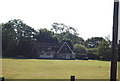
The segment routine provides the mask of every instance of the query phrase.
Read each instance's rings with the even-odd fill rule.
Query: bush
[[[73,49],[75,53],[79,53],[83,54],[87,53],[86,47],[84,45],[80,44],[75,44],[73,47],[75,48]]]

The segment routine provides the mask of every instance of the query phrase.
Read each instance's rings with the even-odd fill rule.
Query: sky
[[[104,37],[110,35],[110,39],[112,38],[112,34],[113,16],[113,10],[114,0],[0,0],[0,23],[4,23],[12,19],[21,19],[23,22],[37,30],[41,28],[45,28],[49,29],[52,28],[52,24],[55,22],[60,23],[64,23],[65,25],[73,27],[78,30],[79,36],[86,40],[87,39],[93,37]]]

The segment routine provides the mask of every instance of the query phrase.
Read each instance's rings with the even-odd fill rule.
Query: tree
[[[62,23],[53,23],[52,26],[51,30],[56,31],[54,32],[59,33],[68,32],[74,35],[80,35],[76,32],[78,31],[74,28],[66,25]]]
[[[16,54],[16,50],[15,52],[16,48],[16,34],[14,30],[14,28],[11,23],[7,22],[9,23],[3,24],[2,25],[2,53],[3,57],[10,57],[10,56],[14,57]]]
[[[10,22],[14,23],[16,35],[17,35],[17,54],[19,55],[23,55],[25,57],[29,57],[31,55],[31,51],[30,51],[32,48],[34,44],[34,36],[36,33],[36,31],[32,28],[24,23],[20,20],[18,19],[19,20],[14,20]]]
[[[19,55],[22,55],[26,57],[29,55],[31,55],[31,51],[29,50],[31,50],[34,43],[34,36],[36,32],[34,29],[24,23],[19,19],[13,19],[15,20],[11,20],[4,24],[3,25],[2,31],[3,37],[2,35],[3,46],[2,44],[3,48],[3,56],[13,57],[13,56],[15,57]]]
[[[76,53],[80,53],[84,54],[87,53],[86,47],[84,45],[80,44],[75,44],[74,47],[74,52]]]
[[[43,42],[47,43],[45,42],[49,43],[53,43],[58,42],[58,41],[57,37],[54,36],[54,32],[50,31],[46,29],[39,29],[35,37],[37,41],[38,42],[43,43]]]
[[[80,43],[78,44],[83,44],[84,40],[84,39],[78,36],[79,35],[77,31],[78,30],[74,28],[63,24],[64,23],[53,23],[52,26],[53,28],[50,29],[55,32],[55,35],[58,39],[60,43],[62,40],[69,40],[73,43],[72,44]]]
[[[85,46],[81,44],[75,44],[74,47],[74,49],[73,49],[76,54],[76,58],[79,59],[87,59],[87,51]]]
[[[63,40],[71,40],[72,44],[77,44],[75,43],[83,44],[84,40],[83,38],[76,36],[68,32],[64,32],[60,34],[56,34],[56,36],[60,42]]]
[[[99,59],[98,52],[98,48],[87,48],[87,52],[89,60],[90,59],[95,59],[93,60],[98,59]]]
[[[111,57],[111,46],[106,40],[102,40],[102,41],[99,45],[98,50],[98,54],[100,58],[105,59],[109,59],[110,61]]]
[[[103,37],[93,37],[89,39],[87,39],[84,43],[84,45],[88,48],[97,48],[98,47],[100,42],[105,39],[101,38]]]

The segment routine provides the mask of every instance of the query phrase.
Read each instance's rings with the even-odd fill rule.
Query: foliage
[[[13,56],[15,56],[16,52],[17,51],[13,51],[16,50],[16,34],[14,30],[14,28],[9,22],[7,23],[2,25],[2,52],[3,54],[1,55],[6,56],[8,57],[12,55]]]
[[[111,57],[111,47],[109,43],[105,40],[103,40],[99,45],[98,50],[98,54],[100,58],[110,59]]]
[[[87,53],[86,47],[84,45],[80,44],[75,44],[74,47],[74,52],[77,53],[81,53],[82,54]]]
[[[85,40],[77,35],[79,35],[76,29],[72,27],[64,25],[63,23],[53,23],[52,26],[53,28],[50,29],[55,32],[56,35],[55,35],[58,39],[60,43],[62,40],[69,40],[73,43],[71,44],[76,44],[77,43],[82,44],[84,41]]]
[[[74,35],[78,35],[77,30],[74,28],[66,25],[62,23],[53,23],[52,26],[53,28],[50,29],[54,31],[57,33],[59,33],[68,32]]]
[[[53,43],[58,42],[57,38],[54,36],[54,32],[50,31],[45,28],[46,29],[39,29],[38,32],[35,37],[37,40],[37,42],[43,43],[43,42],[47,43],[45,42],[49,43]]]
[[[87,51],[88,54],[95,54],[97,57],[98,53],[98,48],[88,48]]]
[[[98,54],[98,48],[88,48],[87,50],[88,58],[91,59],[99,59]]]
[[[93,37],[84,41],[84,39],[80,37],[77,31],[78,30],[74,28],[66,25],[62,23],[53,23],[52,26],[51,30],[47,30],[46,28],[42,29],[40,29],[37,31],[35,30],[31,27],[24,23],[23,22],[22,20],[18,19],[13,19],[15,20],[11,20],[5,23],[1,24],[0,25],[2,25],[2,47],[3,57],[15,57],[20,55],[28,58],[33,56],[32,54],[32,50],[36,42],[43,43],[51,43],[66,42],[68,43],[72,50],[74,50],[75,53],[85,53],[90,54],[104,58],[110,58],[111,54],[111,42],[109,38],[109,36],[104,39],[101,37]]]
[[[105,40],[101,37],[93,37],[91,38],[86,40],[84,44],[87,48],[97,48],[99,44],[102,40]]]
[[[20,55],[22,55],[26,57],[31,55],[31,51],[30,50],[32,49],[34,42],[34,36],[36,32],[34,29],[24,23],[19,19],[13,19],[15,20],[11,20],[6,23],[1,26],[3,26],[2,31],[2,39],[3,43],[2,41],[3,50],[2,48],[3,52],[3,57],[11,57],[15,56],[13,57]]]
[[[85,41],[84,45],[88,48],[88,56],[89,56],[93,55],[91,56],[95,58],[93,59],[99,59],[110,60],[111,56],[111,44],[112,44],[109,38],[110,37],[106,37],[106,39],[105,39],[101,37],[93,37]]]
[[[76,44],[77,43],[81,44],[85,41],[80,37],[76,36],[68,32],[63,32],[65,33],[58,34],[56,35],[59,41],[61,42],[63,40],[71,40],[72,44]]]

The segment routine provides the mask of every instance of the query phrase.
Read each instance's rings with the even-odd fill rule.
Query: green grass
[[[0,59],[1,60],[2,60],[3,66],[2,64],[3,77],[10,79],[70,79],[68,78],[72,75],[75,75],[76,77],[76,79],[109,79],[110,75],[110,62],[108,61],[97,61],[93,60],[95,61],[89,60],[47,60],[33,59]],[[101,66],[100,68],[98,67]]]

